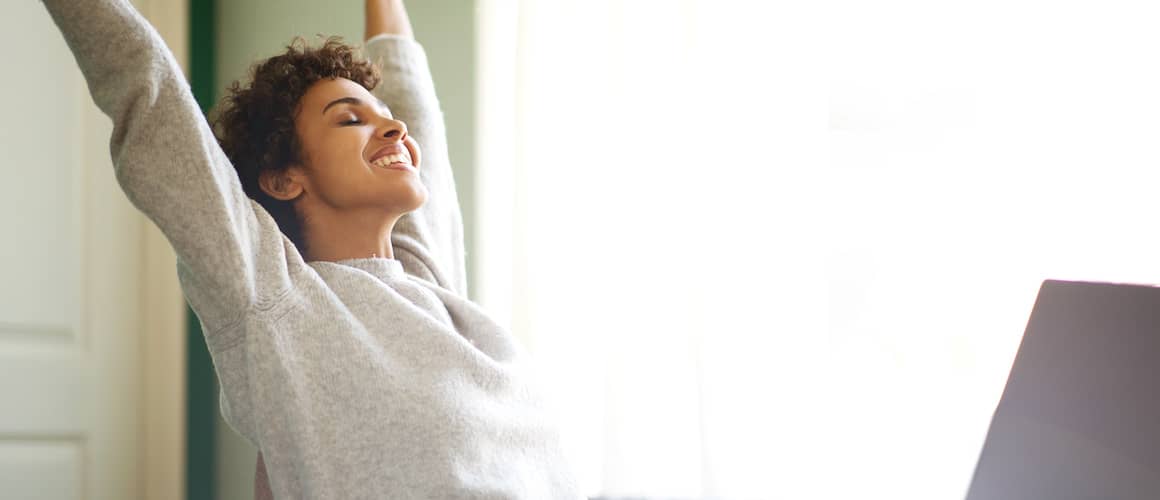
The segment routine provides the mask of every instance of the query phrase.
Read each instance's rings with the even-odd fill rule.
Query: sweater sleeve
[[[418,143],[422,154],[420,176],[429,193],[428,199],[423,206],[400,219],[392,234],[392,245],[396,256],[408,273],[465,296],[467,291],[462,215],[460,211],[453,174],[449,159],[444,122],[424,50],[420,44],[411,38],[393,35],[379,35],[367,41],[365,48],[369,59],[382,70],[383,80],[373,93],[389,106],[395,117],[408,125],[408,132]]]
[[[85,78],[94,102],[113,122],[110,150],[117,180],[131,202],[157,224],[176,251],[186,296],[206,328],[207,337],[232,325],[253,307],[260,306],[284,292],[289,286],[287,258],[301,260],[293,246],[284,239],[271,217],[244,194],[234,169],[218,145],[173,56],[157,33],[126,0],[43,0],[46,7],[67,42]]]

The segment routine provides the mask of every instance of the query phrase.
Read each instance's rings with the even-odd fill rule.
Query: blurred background
[[[467,232],[470,292],[527,346],[560,415],[567,449],[588,496],[613,498],[958,499],[963,496],[1040,282],[1045,278],[1160,283],[1157,185],[1160,72],[1155,64],[1155,14],[1144,2],[954,2],[834,0],[823,6],[737,0],[414,0],[408,4],[417,37],[427,50],[444,111]],[[0,44],[19,73],[4,80],[0,137],[11,182],[0,183],[0,457],[0,491],[17,491],[15,498],[249,498],[256,451],[219,420],[214,376],[197,327],[184,310],[166,245],[123,198],[108,172],[108,122],[94,110],[66,48],[38,2],[17,2],[0,15]],[[295,35],[336,34],[361,42],[361,2],[136,0],[186,66],[195,93],[206,108],[255,60],[275,53]]]

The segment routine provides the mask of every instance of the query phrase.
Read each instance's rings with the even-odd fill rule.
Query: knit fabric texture
[[[125,0],[44,0],[45,5],[71,48],[97,106],[114,121],[110,147],[117,179],[131,202],[159,226],[177,253],[182,288],[202,324],[222,389],[221,407],[227,423],[262,451],[275,498],[296,498],[581,498],[542,392],[533,386],[521,350],[508,333],[467,297],[462,223],[446,147],[443,120],[422,46],[410,38],[383,35],[368,42],[364,50],[385,76],[374,92],[408,128],[425,153],[420,175],[430,195],[424,206],[400,219],[391,237],[396,259],[371,258],[334,262],[307,262],[264,209],[245,195],[234,170],[217,143],[173,57],[153,28]]]

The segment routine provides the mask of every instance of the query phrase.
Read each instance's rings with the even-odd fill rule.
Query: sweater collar
[[[367,272],[381,279],[388,279],[399,278],[404,275],[404,270],[400,261],[394,259],[390,259],[379,257],[369,258],[349,259],[334,262],[337,264],[356,268]]]

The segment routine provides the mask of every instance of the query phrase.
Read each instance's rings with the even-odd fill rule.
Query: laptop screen
[[[1148,286],[1055,281],[1050,280],[1043,283],[1001,399],[996,409],[966,498],[970,500],[1160,499],[1160,289]]]

